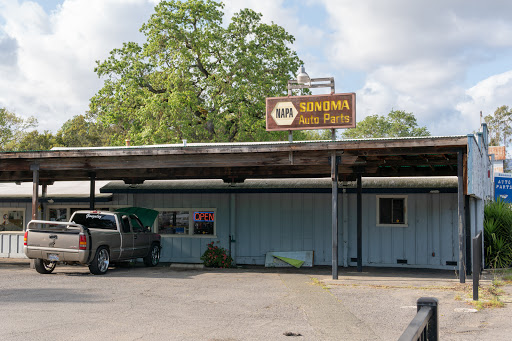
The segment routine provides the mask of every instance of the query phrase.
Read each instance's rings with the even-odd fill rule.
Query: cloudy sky
[[[247,7],[263,14],[263,20],[281,25],[296,38],[293,48],[297,51],[311,77],[335,77],[336,92],[357,92],[357,121],[371,114],[386,114],[393,109],[413,112],[421,125],[425,125],[433,135],[467,134],[479,129],[480,111],[486,116],[504,104],[512,107],[512,1],[446,0],[413,1],[402,0],[225,0],[225,22],[239,9]],[[142,42],[144,37],[138,32],[141,24],[147,21],[157,0],[0,0],[0,105],[21,116],[36,116],[39,121],[39,130],[55,131],[68,119],[87,110],[89,100],[103,85],[94,72],[95,61],[105,59],[109,51],[127,41]]]

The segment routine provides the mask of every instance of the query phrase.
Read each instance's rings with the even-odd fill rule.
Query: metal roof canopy
[[[95,180],[122,180],[128,184],[140,184],[147,180],[172,179],[220,179],[232,183],[241,182],[251,178],[321,178],[330,174],[332,183],[332,278],[338,280],[338,181],[357,180],[357,271],[362,272],[362,177],[443,176],[458,176],[459,256],[460,283],[465,283],[465,262],[464,205],[463,196],[466,191],[468,140],[467,136],[399,138],[332,141],[213,144],[195,144],[125,147],[95,148],[59,148],[48,151],[26,152],[5,152],[0,154],[0,182],[33,181],[32,219],[37,219],[37,203],[39,183],[43,184],[43,190],[55,181],[69,181],[90,180],[90,208],[95,209]]]
[[[108,180],[123,180],[128,184],[139,184],[146,180],[181,179],[222,179],[227,182],[240,182],[252,178],[319,178],[329,176],[331,172],[330,160],[333,153],[338,157],[339,181],[353,181],[359,176],[369,177],[408,176],[457,176],[457,153],[467,154],[468,136],[449,136],[443,137],[400,138],[328,141],[213,144],[188,144],[144,146],[87,148],[57,148],[49,151],[7,152],[0,153],[0,182],[32,182],[34,169],[39,169],[39,179],[41,184],[50,184],[55,181]]]

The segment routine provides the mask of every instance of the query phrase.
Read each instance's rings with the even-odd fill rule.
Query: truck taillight
[[[81,250],[85,250],[87,247],[87,242],[85,234],[80,233],[79,238],[79,249]]]
[[[27,246],[27,242],[28,230],[27,230],[24,235],[24,246]]]

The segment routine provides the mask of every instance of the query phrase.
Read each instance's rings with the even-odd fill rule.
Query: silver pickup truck
[[[70,264],[75,263],[88,265],[91,274],[100,275],[106,273],[110,264],[138,258],[143,258],[145,266],[154,266],[159,263],[161,242],[160,235],[150,232],[150,228],[144,225],[136,215],[123,212],[97,211],[77,211],[72,216],[69,222],[62,222],[33,220],[28,223],[24,238],[24,252],[29,259],[34,259],[36,271],[43,274],[51,273],[59,262]]]

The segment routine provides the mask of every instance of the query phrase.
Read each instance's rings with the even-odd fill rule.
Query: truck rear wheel
[[[41,274],[48,274],[52,273],[56,266],[56,262],[48,261],[50,260],[45,260],[38,258],[39,259],[35,259],[34,263],[36,271]]]
[[[89,269],[92,274],[97,275],[102,275],[106,273],[108,269],[109,265],[109,260],[110,258],[108,249],[103,246],[98,248],[95,255],[93,260],[89,265]]]
[[[160,246],[157,244],[152,244],[150,251],[147,256],[143,258],[143,259],[145,266],[151,267],[154,266],[158,265],[160,256]]]

